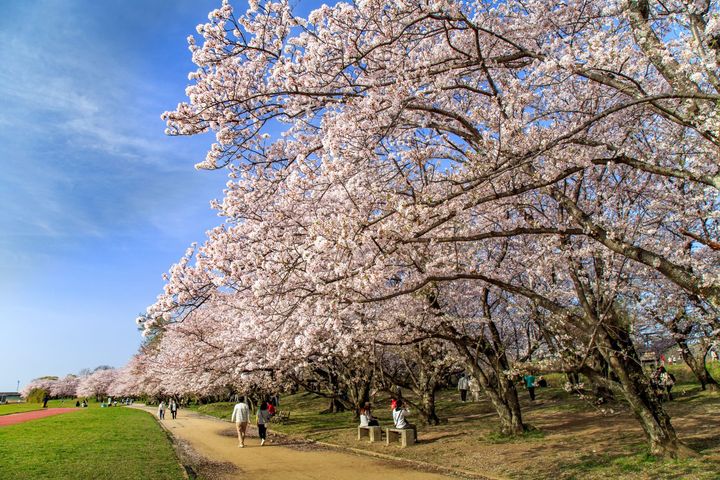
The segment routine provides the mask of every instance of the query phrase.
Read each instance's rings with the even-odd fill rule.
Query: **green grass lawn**
[[[0,405],[0,415],[4,415],[24,412],[38,410],[42,409],[42,403],[13,403],[9,404]],[[75,402],[79,399],[53,399],[48,402],[48,408],[68,408],[75,407]],[[89,407],[94,408],[100,406],[94,400],[89,402]]]
[[[12,404],[8,404],[0,405],[0,415],[4,415],[24,412],[42,409],[42,404],[26,403],[14,403]]]
[[[149,414],[143,411],[122,407],[108,408],[89,408],[78,411],[0,428],[0,478],[23,479],[183,479],[183,473],[170,442],[165,433]]]

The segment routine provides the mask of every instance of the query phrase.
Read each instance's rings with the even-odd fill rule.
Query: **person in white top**
[[[366,402],[363,407],[360,408],[360,414],[359,418],[361,427],[374,426],[379,426],[378,420],[373,417],[371,411],[370,403]]]
[[[163,420],[165,415],[165,405],[164,401],[161,401],[158,407],[158,416],[160,420]]]
[[[400,429],[413,428],[407,421],[405,416],[409,414],[409,411],[403,407],[402,400],[398,400],[395,408],[393,411],[393,419],[395,428]]]
[[[236,423],[236,428],[238,433],[239,445],[240,448],[244,448],[244,443],[246,434],[247,426],[250,420],[250,410],[244,398],[236,404],[232,412],[231,421]]]
[[[460,393],[462,403],[463,402],[465,402],[467,398],[467,393],[469,386],[469,382],[467,377],[463,372],[463,375],[462,373],[458,382],[458,389]]]

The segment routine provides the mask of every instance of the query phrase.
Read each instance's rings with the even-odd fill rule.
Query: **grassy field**
[[[605,412],[587,402],[565,392],[560,386],[561,377],[548,376],[552,387],[537,390],[538,400],[531,403],[525,390],[520,390],[524,420],[535,429],[521,438],[506,438],[497,433],[498,426],[492,406],[486,401],[461,403],[455,390],[439,392],[438,413],[444,422],[437,426],[419,426],[420,442],[412,448],[402,449],[398,447],[358,442],[352,413],[320,414],[327,404],[326,400],[307,393],[282,397],[280,410],[290,410],[290,421],[283,425],[274,424],[270,427],[278,432],[391,455],[505,478],[528,479],[550,478],[563,479],[682,479],[707,480],[720,478],[720,394],[715,392],[701,392],[698,385],[691,382],[692,376],[680,367],[671,367],[679,382],[674,391],[676,399],[666,405],[680,438],[700,454],[697,458],[673,461],[660,460],[648,455],[643,435],[639,425],[622,401],[604,406]],[[197,411],[228,420],[232,410],[232,403],[218,403],[196,407]],[[383,427],[392,423],[388,398],[375,398],[374,412]]]
[[[12,403],[8,404],[0,405],[0,415],[5,415],[14,413],[18,413],[37,410],[42,410],[42,403]],[[75,407],[75,403],[77,399],[66,399],[62,400],[51,400],[47,403],[49,408],[68,408]],[[89,407],[93,407],[100,406],[93,401],[89,403]]]
[[[100,409],[96,407],[0,428],[0,478],[15,479],[182,479],[183,473],[169,440],[164,432],[147,412],[121,407]]]

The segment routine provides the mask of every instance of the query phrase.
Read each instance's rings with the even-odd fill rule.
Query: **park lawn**
[[[13,403],[11,404],[6,404],[0,405],[0,416],[3,415],[39,410],[42,409],[42,404],[28,403]]]
[[[290,411],[290,420],[285,424],[272,424],[270,429],[282,433],[434,464],[506,478],[527,479],[549,478],[564,479],[648,479],[667,478],[707,480],[720,478],[720,393],[702,392],[696,384],[679,382],[675,390],[676,400],[667,404],[680,438],[700,454],[697,458],[677,461],[656,459],[648,455],[643,435],[639,425],[622,401],[604,406],[605,412],[558,387],[537,390],[538,401],[531,403],[525,390],[520,390],[524,421],[534,429],[520,438],[508,438],[498,434],[498,425],[494,411],[488,401],[461,403],[455,390],[439,391],[436,410],[443,421],[439,426],[418,425],[420,443],[408,449],[356,441],[356,425],[352,413],[320,414],[327,406],[327,399],[304,393],[281,397],[280,410]],[[197,411],[229,420],[233,403],[224,402],[196,407]],[[376,400],[373,412],[383,427],[391,424],[390,400],[382,397]]]
[[[41,403],[12,403],[8,404],[0,405],[0,416],[9,414],[40,410],[43,408]],[[75,404],[78,399],[53,399],[48,402],[48,408],[74,408]],[[99,407],[99,404],[92,400],[93,401],[88,400],[89,406],[91,408]]]
[[[159,479],[182,479],[184,474],[168,437],[151,415],[143,411],[124,407],[90,408],[0,428],[0,470],[2,478],[23,479]]]
[[[191,410],[225,420],[230,421],[232,413],[235,403],[231,402],[215,402],[217,403],[212,403],[200,405],[191,405],[187,407]]]

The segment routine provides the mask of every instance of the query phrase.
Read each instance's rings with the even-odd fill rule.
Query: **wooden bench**
[[[402,447],[406,447],[412,445],[416,443],[416,430],[413,428],[400,429],[392,428],[385,428],[386,438],[386,444],[389,445],[397,439],[399,439]]]
[[[382,432],[381,427],[377,426],[358,426],[358,433],[357,440],[361,440],[363,437],[368,437],[370,442],[377,442],[381,441]]]

